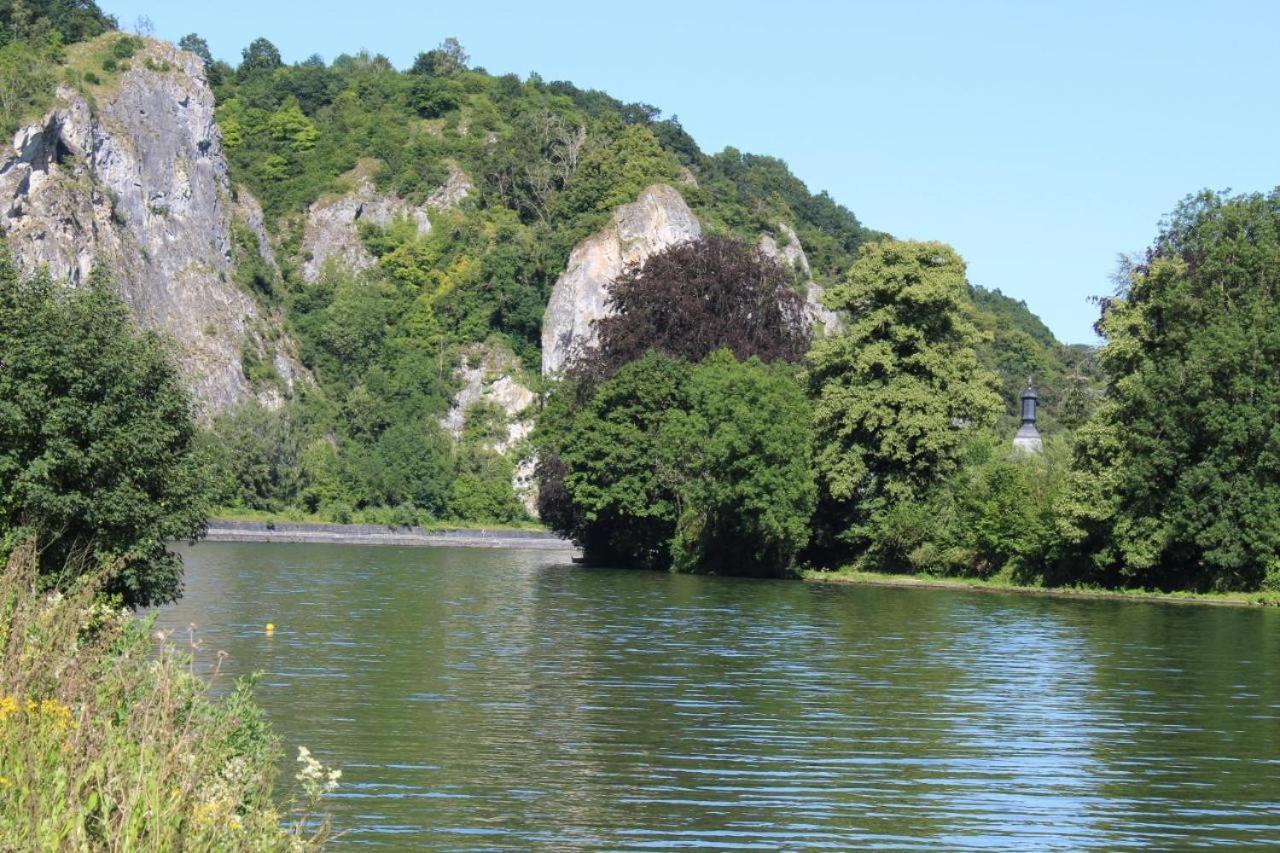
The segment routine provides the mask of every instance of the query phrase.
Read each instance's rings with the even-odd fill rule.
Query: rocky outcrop
[[[193,390],[200,413],[205,416],[256,395],[241,367],[248,347],[252,361],[276,364],[279,383],[262,392],[265,403],[278,401],[301,371],[271,316],[235,284],[236,246],[233,230],[238,220],[258,235],[259,251],[270,257],[257,205],[243,191],[235,203],[202,61],[165,43],[147,42],[109,95],[100,94],[94,109],[79,91],[60,86],[55,107],[41,122],[18,131],[10,151],[0,153],[0,225],[21,267],[30,271],[42,266],[74,285],[84,281],[95,264],[105,264],[140,323],[169,335],[176,342],[182,372]]]
[[[657,184],[643,191],[636,202],[619,207],[606,227],[574,248],[565,271],[555,283],[545,314],[542,331],[542,369],[544,374],[558,373],[575,347],[589,345],[595,341],[593,322],[609,314],[607,288],[629,264],[639,263],[670,246],[701,237],[701,225],[678,191],[664,184]]]
[[[677,190],[661,184],[646,189],[635,203],[618,207],[609,225],[573,248],[566,270],[555,283],[545,314],[542,331],[542,373],[558,374],[576,349],[589,346],[597,340],[593,323],[611,313],[607,289],[628,265],[639,263],[670,246],[700,238],[702,227]],[[778,236],[762,234],[759,244],[761,251],[795,272],[805,300],[805,317],[817,334],[830,334],[844,329],[843,316],[822,304],[823,288],[813,280],[810,264],[795,230],[784,223],[778,223]]]
[[[523,450],[520,443],[532,433],[535,395],[520,379],[522,368],[517,357],[508,348],[485,344],[473,344],[463,350],[460,362],[454,373],[462,384],[440,426],[457,441],[462,438],[468,415],[478,406],[490,406],[499,411],[503,419],[503,429],[489,444],[489,449],[504,455]],[[526,453],[517,459],[512,487],[531,517],[536,517],[537,485],[534,476],[535,463],[532,456]]]
[[[816,335],[837,334],[845,328],[844,318],[838,313],[826,307],[822,299],[826,290],[813,279],[811,267],[802,245],[795,231],[787,223],[778,222],[778,235],[782,242],[770,234],[763,234],[760,239],[760,250],[796,273],[803,291],[805,316]]]
[[[448,181],[430,196],[425,206],[415,207],[403,199],[377,192],[372,176],[378,164],[365,160],[343,178],[353,187],[345,194],[316,201],[309,210],[302,245],[304,261],[302,271],[304,281],[315,282],[330,261],[350,271],[359,271],[373,267],[377,261],[364,244],[358,229],[362,222],[385,226],[398,219],[408,219],[414,222],[420,235],[428,233],[431,227],[428,210],[446,208],[460,203],[471,191],[471,183],[459,169],[451,165]]]
[[[462,384],[440,426],[457,441],[462,437],[468,414],[478,405],[492,406],[501,412],[506,424],[505,433],[490,444],[490,449],[505,454],[532,431],[531,408],[536,399],[535,395],[520,379],[521,367],[518,358],[507,348],[484,344],[473,344],[463,350],[461,360],[454,373]]]

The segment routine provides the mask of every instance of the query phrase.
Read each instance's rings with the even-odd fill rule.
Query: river
[[[381,844],[404,848],[708,849],[1003,848],[1026,849],[1280,845],[1280,611],[695,577],[577,567],[555,553],[488,549],[205,543],[186,550],[186,597],[158,613],[161,624],[184,632],[194,623],[206,663],[215,649],[228,652],[223,673],[263,672],[257,694],[291,756],[299,743],[344,772],[341,788],[328,801],[342,845]]]

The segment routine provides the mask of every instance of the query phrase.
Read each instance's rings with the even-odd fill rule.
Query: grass
[[[943,589],[991,593],[1017,594],[1072,598],[1150,601],[1163,603],[1238,606],[1280,606],[1280,592],[1248,592],[1206,593],[1136,589],[1113,589],[1083,585],[1054,587],[1017,583],[1007,577],[997,576],[987,579],[919,574],[902,574],[868,571],[845,567],[835,570],[803,570],[800,577],[807,582]]]
[[[153,634],[153,624],[101,601],[98,592],[107,573],[90,572],[64,593],[46,593],[40,586],[34,547],[26,543],[12,552],[0,576],[0,849],[64,850],[309,850],[321,846],[328,832],[328,820],[314,815],[319,798],[336,784],[336,778],[302,750],[294,795],[281,803],[275,793],[279,748],[245,681],[216,697],[210,688],[215,681],[197,676],[192,659],[199,646],[184,651],[166,634]]]

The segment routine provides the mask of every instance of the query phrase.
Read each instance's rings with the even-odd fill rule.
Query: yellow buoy
[[[268,635],[274,634],[275,626],[273,623],[267,623],[265,627],[265,633]]]

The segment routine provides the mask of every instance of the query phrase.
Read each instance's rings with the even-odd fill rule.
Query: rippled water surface
[[[169,627],[196,625],[207,649],[225,649],[232,672],[263,671],[258,694],[286,745],[303,744],[344,771],[343,786],[331,802],[344,845],[379,844],[401,847],[609,849],[1086,848],[1280,845],[1280,612],[694,577],[577,568],[546,552],[342,546],[203,544],[187,551],[187,596],[159,617]]]

